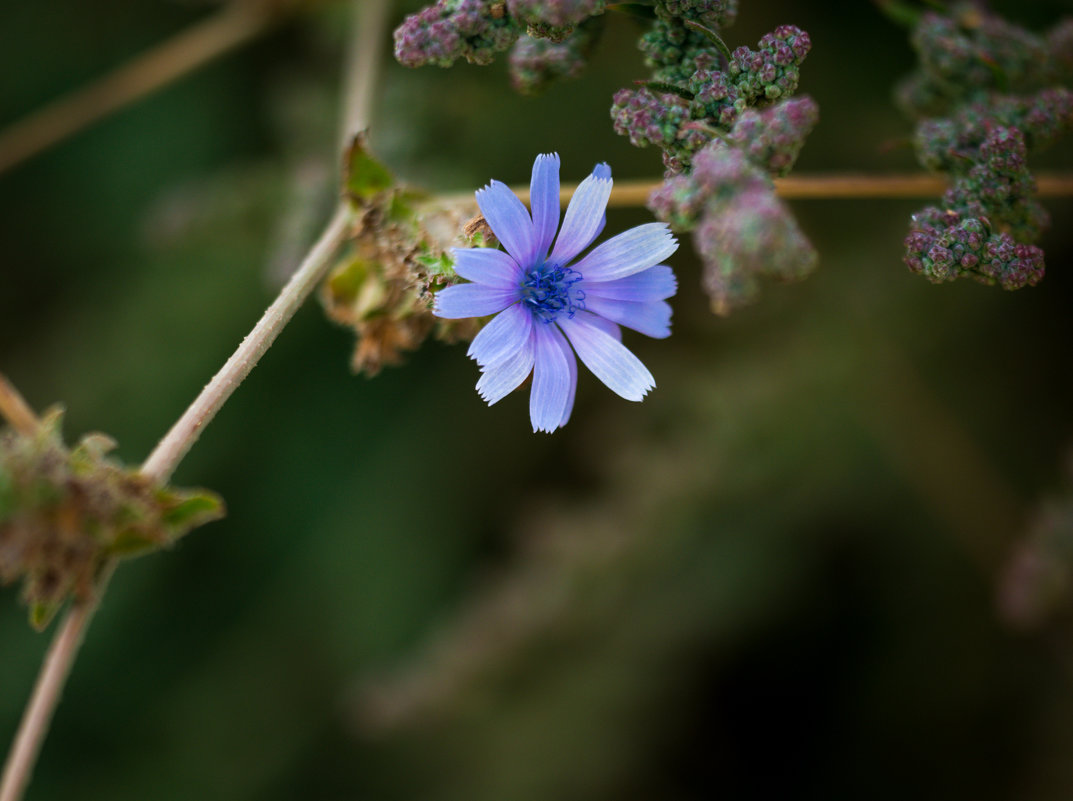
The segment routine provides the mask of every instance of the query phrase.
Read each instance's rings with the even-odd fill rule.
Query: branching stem
[[[142,465],[142,474],[165,483],[206,426],[244,380],[329,270],[334,256],[357,222],[347,202],[341,202],[324,230],[286,286],[229,359],[168,432]],[[21,801],[53,715],[87,627],[98,606],[116,565],[114,560],[103,567],[90,600],[73,603],[63,619],[48,650],[0,778],[0,801]],[[369,49],[369,56],[354,54],[344,80],[345,130],[362,130],[368,123],[379,58],[387,0],[353,0],[357,32],[356,50]],[[0,375],[0,412],[18,429],[36,427],[36,417],[18,393]]]
[[[913,174],[869,175],[863,174],[804,174],[775,179],[776,194],[788,199],[927,199],[941,196],[949,184],[941,177],[921,173]],[[616,181],[609,203],[611,207],[643,207],[650,193],[661,184],[654,181]],[[1036,178],[1038,196],[1073,196],[1073,173],[1037,173]],[[564,185],[561,189],[561,201],[566,203],[575,191],[576,185]],[[511,188],[524,202],[528,203],[529,186],[519,186]],[[444,198],[446,202],[472,201],[472,192],[465,195],[451,195]]]
[[[123,107],[161,88],[264,32],[279,18],[279,14],[269,12],[265,3],[229,2],[220,11],[126,63],[92,83],[58,99],[18,121],[0,133],[0,173],[52,146]]]

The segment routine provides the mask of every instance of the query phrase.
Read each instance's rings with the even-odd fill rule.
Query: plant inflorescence
[[[1073,127],[1073,94],[1065,86],[1073,76],[1073,20],[1066,20],[1041,37],[998,17],[976,2],[956,3],[944,12],[930,11],[918,15],[910,38],[919,58],[919,68],[900,85],[896,96],[901,107],[918,121],[913,141],[922,166],[949,176],[950,186],[939,205],[926,207],[914,215],[905,242],[905,262],[911,270],[938,284],[964,277],[1012,290],[1039,283],[1044,273],[1044,253],[1036,244],[1050,218],[1035,197],[1035,182],[1027,164],[1027,153],[1043,149]]]

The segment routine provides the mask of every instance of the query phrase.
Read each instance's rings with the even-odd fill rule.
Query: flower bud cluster
[[[919,57],[921,73],[931,84],[952,100],[964,99],[982,90],[1017,90],[1038,84],[1044,78],[1047,61],[1045,44],[1042,39],[973,3],[962,3],[952,7],[948,14],[930,12],[923,14],[912,35],[911,42]]]
[[[654,81],[682,86],[687,84],[695,71],[697,58],[707,59],[709,63],[718,63],[718,56],[715,52],[712,41],[702,33],[687,27],[681,19],[662,16],[641,36],[638,45],[645,58],[645,64],[652,69],[651,77]]]
[[[692,20],[712,29],[721,29],[733,25],[738,13],[738,0],[658,0],[655,9],[657,16],[663,19],[671,19]]]
[[[679,23],[660,18],[641,41],[658,86],[667,83],[675,92],[647,88],[621,90],[615,96],[611,112],[616,132],[629,138],[635,146],[655,145],[663,149],[666,175],[674,175],[688,168],[693,154],[714,136],[730,136],[736,145],[746,147],[755,162],[774,174],[783,175],[792,166],[805,138],[818,120],[818,107],[809,98],[783,103],[797,87],[799,66],[810,48],[809,35],[792,25],[781,26],[761,39],[757,52],[743,46],[735,50],[724,70],[720,68],[720,54],[714,42]],[[737,129],[740,118],[749,115]]]
[[[733,51],[726,71],[731,81],[747,104],[773,102],[791,95],[796,91],[800,76],[800,66],[811,47],[810,38],[806,32],[792,25],[784,25],[762,37],[757,52],[743,46]]]
[[[652,71],[652,83],[638,89],[623,89],[615,95],[611,113],[615,130],[636,146],[654,145],[662,150],[666,181],[649,197],[649,208],[678,231],[692,231],[695,248],[704,263],[703,284],[716,313],[724,314],[756,297],[763,277],[788,280],[803,277],[813,268],[818,257],[786,206],[776,197],[770,177],[784,175],[793,167],[805,139],[818,120],[818,105],[808,97],[794,98],[800,76],[800,67],[811,46],[808,34],[796,26],[783,25],[762,37],[756,50],[741,46],[731,53],[717,31],[734,20],[738,4],[684,0],[656,0],[656,20],[639,44]]]
[[[1035,183],[1026,163],[1027,151],[1044,148],[1073,127],[1073,94],[1066,88],[1043,85],[1061,74],[1063,53],[1073,57],[1073,24],[1059,24],[1045,40],[1013,25],[973,4],[955,5],[948,14],[926,13],[920,19],[911,39],[920,56],[920,69],[900,90],[899,100],[912,115],[920,117],[914,139],[919,161],[929,169],[950,174],[951,184],[939,207],[929,207],[914,215],[906,242],[905,262],[911,270],[939,283],[965,276],[1009,289],[1037,284],[1043,274],[1043,252],[1033,244],[1049,221],[1046,213],[1034,197]]]
[[[658,93],[647,88],[635,89],[621,89],[614,95],[611,115],[615,132],[628,137],[631,143],[637,147],[656,146],[666,150],[676,150],[678,138],[684,127],[691,120],[690,101],[672,93]]]
[[[564,34],[569,33],[572,28],[589,18],[603,13],[608,0],[506,0],[506,8],[519,24]],[[547,38],[558,38],[554,35]]]
[[[798,98],[792,98],[759,110],[750,109],[743,112],[730,132],[729,141],[742,150],[751,162],[774,176],[783,176],[791,170],[807,136],[818,121],[819,111],[817,104],[808,95]]]
[[[905,262],[911,271],[924,276],[934,283],[941,283],[967,277],[989,285],[997,285],[1010,290],[1036,284],[1042,279],[1044,270],[1042,250],[1036,246],[1018,243],[1006,232],[993,232],[985,217],[963,217],[955,211],[942,211],[932,206],[913,216],[910,232],[905,241],[906,251]]]
[[[415,67],[429,64],[449,68],[459,57],[476,64],[489,64],[496,54],[510,47],[519,36],[519,28],[506,11],[506,4],[500,0],[438,0],[435,4],[407,18],[394,34],[396,59],[405,66]]]
[[[588,57],[599,31],[589,23],[574,28],[572,32],[558,42],[546,38],[520,37],[510,52],[509,63],[512,86],[521,93],[532,94],[540,92],[557,80],[577,77],[585,67]]]
[[[608,0],[438,0],[433,4],[408,17],[394,33],[396,59],[405,66],[414,67],[429,65],[448,67],[461,58],[476,64],[485,65],[491,63],[496,54],[508,49],[521,38],[567,44],[582,24],[604,13]],[[517,69],[526,75],[515,80],[516,85],[529,89],[555,77],[576,74],[586,54],[581,44],[587,37],[582,36],[562,50],[538,47],[531,42],[515,50],[515,60],[523,65]]]
[[[785,281],[801,279],[815,267],[818,256],[786,206],[775,194],[770,178],[739,149],[716,139],[695,155],[690,172],[670,178],[650,196],[648,206],[657,216],[679,230],[693,230],[694,245],[704,264],[703,284],[716,314],[724,314],[755,299],[763,278]]]
[[[949,116],[922,120],[917,126],[914,142],[921,164],[934,171],[958,173],[967,170],[979,158],[980,148],[990,132],[996,127],[1015,128],[1022,133],[1027,150],[1042,150],[1073,129],[1073,92],[1063,87],[1046,88],[1034,94],[1020,96],[1016,95],[988,94],[978,101],[961,105]]]

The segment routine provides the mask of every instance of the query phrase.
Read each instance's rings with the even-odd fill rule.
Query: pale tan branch
[[[948,184],[943,178],[926,174],[903,174],[881,175],[853,174],[802,174],[774,180],[778,196],[788,199],[926,199],[941,197]],[[609,203],[611,207],[643,207],[650,193],[660,185],[659,181],[629,180],[616,182]],[[1041,173],[1036,176],[1039,196],[1073,196],[1073,173]],[[561,202],[566,203],[576,189],[576,183],[561,186]],[[512,189],[524,202],[529,203],[529,186],[517,186]],[[472,193],[446,196],[448,202],[472,200]]]
[[[272,11],[266,3],[230,2],[217,13],[138,56],[92,83],[60,98],[11,125],[0,133],[0,173],[52,146],[104,117],[170,83],[262,33],[281,17],[279,13]]]

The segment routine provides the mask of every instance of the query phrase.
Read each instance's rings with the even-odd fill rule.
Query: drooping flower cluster
[[[806,275],[816,263],[816,255],[785,205],[776,197],[769,176],[783,176],[792,168],[806,138],[818,120],[818,107],[809,97],[794,97],[800,78],[800,67],[812,44],[806,31],[786,24],[763,36],[755,50],[742,46],[730,52],[718,30],[734,21],[738,4],[659,0],[656,5],[657,19],[639,42],[653,81],[638,88],[620,90],[614,97],[611,115],[615,131],[638,147],[657,146],[662,152],[666,181],[649,199],[649,208],[679,231],[693,231],[695,247],[705,266],[703,284],[717,313],[724,314],[757,296],[760,276],[788,279]]]
[[[507,8],[512,17],[527,28],[531,37],[549,39],[553,41],[561,41],[573,31],[575,27],[590,18],[603,14],[608,0],[507,0]]]
[[[662,19],[694,21],[709,28],[721,29],[733,25],[738,13],[739,0],[659,0],[655,7],[656,15]]]
[[[763,36],[756,51],[743,46],[730,53],[725,65],[719,45],[708,35],[687,26],[686,21],[660,18],[640,42],[648,64],[654,68],[652,86],[621,90],[615,95],[611,112],[615,131],[637,146],[655,145],[663,151],[668,175],[686,169],[693,155],[714,136],[728,134],[742,114],[753,108],[761,108],[792,96],[799,82],[799,68],[810,47],[809,35],[795,26],[785,25]],[[788,107],[781,119],[782,130],[778,138],[793,143],[781,162],[791,164],[818,116],[811,100],[809,113],[791,113],[804,110],[801,106]]]
[[[587,62],[589,54],[600,33],[599,19],[594,19],[584,24],[576,27],[560,41],[529,36],[520,37],[509,54],[509,63],[512,86],[518,91],[527,94],[533,94],[544,90],[557,80],[571,79],[580,75]]]
[[[670,335],[671,308],[665,300],[676,292],[676,280],[669,266],[660,263],[677,249],[677,243],[664,224],[652,223],[635,227],[606,241],[581,256],[602,231],[612,183],[610,167],[602,163],[578,186],[559,228],[559,157],[553,154],[536,157],[531,182],[531,214],[507,186],[495,180],[477,193],[477,202],[492,231],[504,248],[455,248],[455,273],[472,283],[454,285],[435,293],[434,314],[450,319],[496,315],[474,339],[467,354],[482,367],[476,390],[491,405],[516,389],[531,373],[530,416],[534,431],[552,432],[569,421],[575,398],[578,359],[606,385],[627,400],[640,401],[655,384],[650,372],[621,342],[621,325],[659,339]]]
[[[1073,127],[1073,93],[1062,87],[1046,85],[1068,75],[1067,62],[1073,59],[1073,27],[1067,22],[1056,27],[1045,40],[971,3],[961,3],[945,14],[923,13],[911,36],[920,59],[920,69],[898,88],[899,103],[919,119],[914,140],[920,162],[929,169],[948,174],[952,182],[940,205],[927,207],[913,216],[906,242],[905,264],[912,270],[938,283],[965,277],[1011,289],[1037,284],[1044,272],[1043,252],[1034,244],[1049,221],[1046,212],[1035,199],[1035,183],[1026,163],[1027,152],[1044,148]]]
[[[407,67],[430,65],[448,67],[461,58],[480,65],[491,63],[496,54],[514,46],[511,55],[513,84],[521,91],[536,91],[556,79],[577,76],[600,29],[594,22],[605,12],[606,0],[439,0],[434,4],[408,17],[394,33],[396,59]]]
[[[754,299],[759,291],[761,278],[783,281],[798,280],[812,271],[817,261],[816,252],[801,231],[789,210],[775,195],[768,176],[747,158],[743,151],[718,140],[708,145],[696,155],[689,173],[670,178],[649,198],[649,206],[657,216],[681,230],[692,230],[695,247],[704,264],[703,287],[710,297],[713,311],[723,315]]]
[[[781,176],[787,174],[793,166],[808,134],[818,121],[819,113],[817,104],[808,96],[792,98],[772,106],[758,110],[750,109],[743,112],[731,130],[728,140],[741,150],[751,162],[772,176]]]
[[[394,33],[396,59],[405,66],[414,67],[425,65],[448,67],[461,57],[474,64],[489,64],[494,58],[495,54],[509,48],[519,36],[518,27],[507,14],[504,2],[495,0],[438,0],[435,4],[407,18]]]

